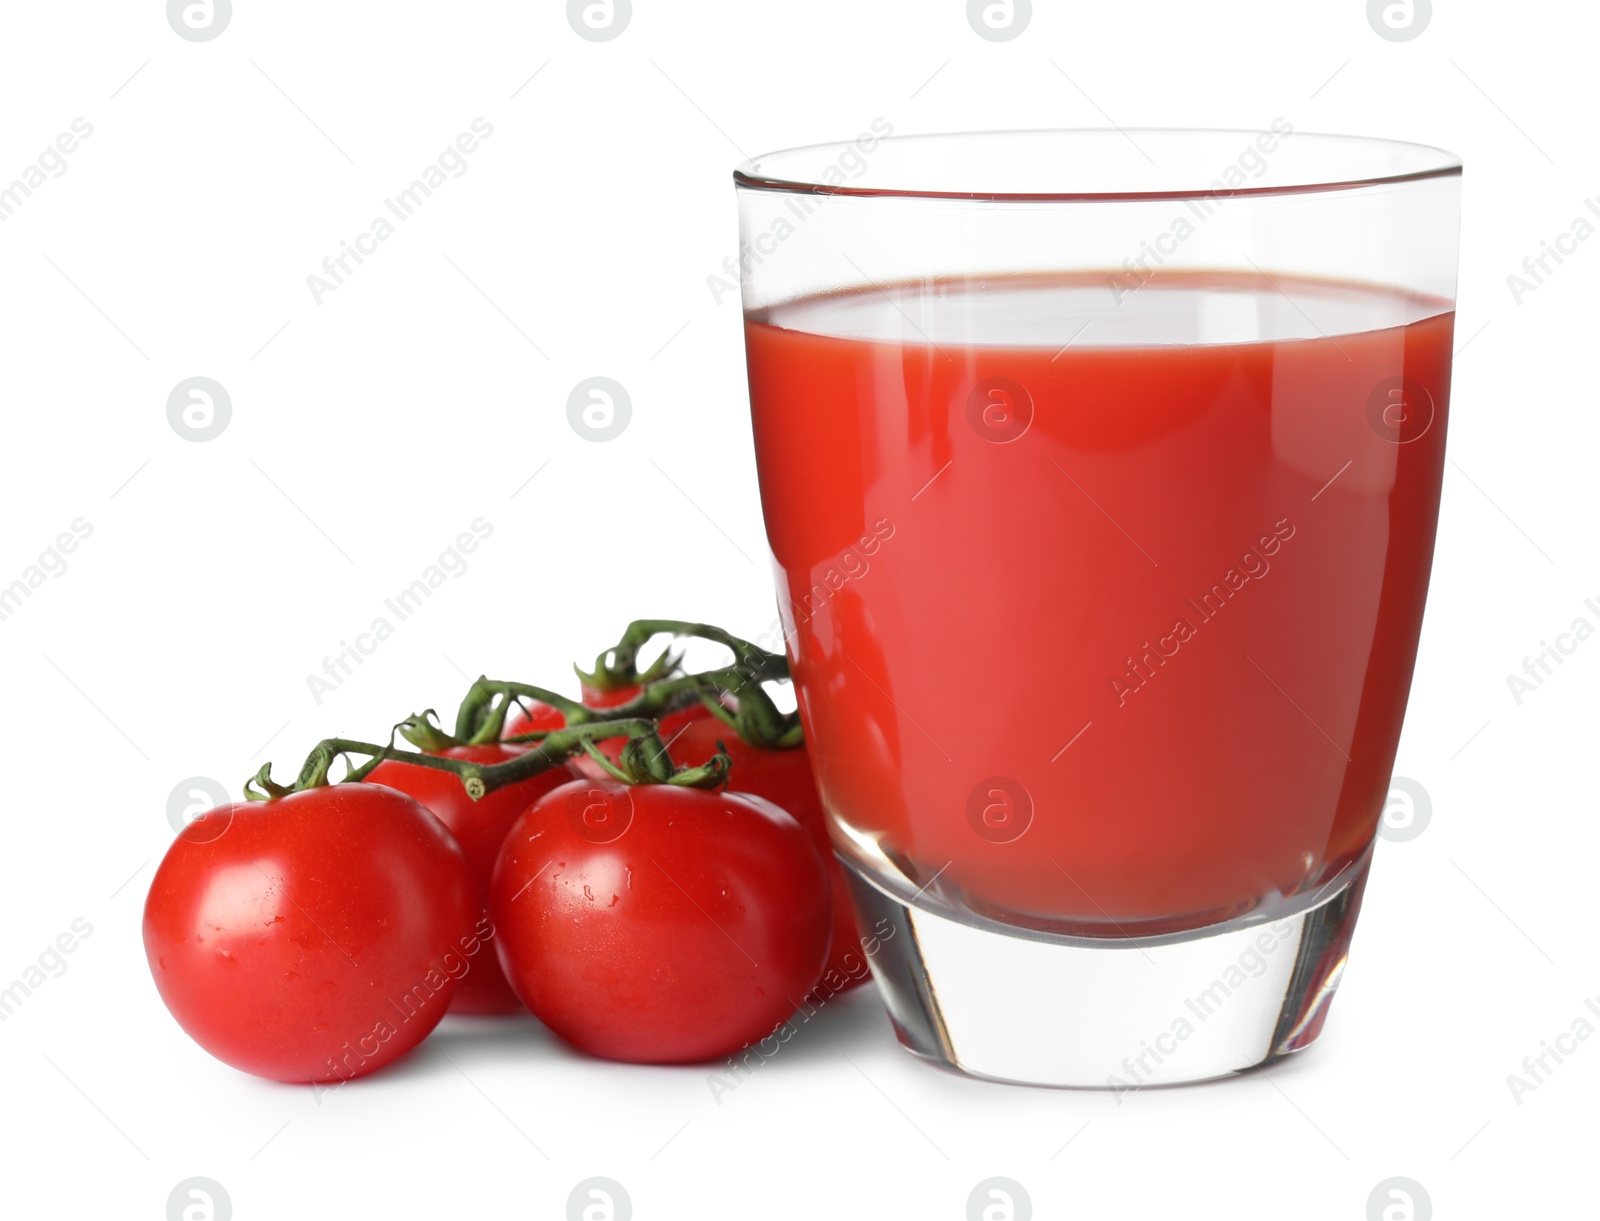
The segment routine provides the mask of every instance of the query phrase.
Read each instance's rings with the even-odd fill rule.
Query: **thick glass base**
[[[846,860],[862,926],[882,930],[870,961],[901,1042],[915,1054],[973,1077],[1036,1085],[1130,1089],[1211,1079],[1266,1064],[1306,1047],[1317,1037],[1343,970],[1370,863],[1370,850],[1318,889],[1284,899],[1222,923],[1178,934],[1111,939],[1065,936],[1009,926],[935,902],[925,894],[898,897]]]

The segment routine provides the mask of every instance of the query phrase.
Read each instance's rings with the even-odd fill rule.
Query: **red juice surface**
[[[1107,935],[1195,927],[1307,889],[1358,857],[1372,840],[1386,795],[1421,625],[1443,465],[1453,314],[1445,301],[1359,285],[1231,273],[1161,273],[1139,285],[1103,275],[995,277],[897,285],[788,302],[746,318],[746,349],[763,506],[805,733],[839,848],[876,875],[1012,924]]]

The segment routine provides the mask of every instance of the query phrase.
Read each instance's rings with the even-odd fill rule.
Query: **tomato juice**
[[[840,852],[888,885],[1015,925],[1104,937],[1208,925],[1319,884],[1367,850],[1386,796],[1421,626],[1443,465],[1454,310],[1440,299],[1353,283],[1250,274],[1164,271],[1149,276],[1038,274],[899,283],[789,301],[747,315],[746,347],[761,494],[802,718]]]

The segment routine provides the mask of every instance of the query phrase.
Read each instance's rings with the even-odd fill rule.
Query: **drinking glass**
[[[1300,133],[1282,119],[1260,132],[1116,129],[861,138],[760,156],[736,170],[746,355],[763,511],[801,719],[871,964],[902,1042],[918,1055],[978,1077],[1030,1083],[1126,1089],[1222,1076],[1302,1050],[1317,1037],[1342,973],[1387,794],[1421,627],[1441,486],[1451,362],[1461,165],[1449,152],[1398,141]]]

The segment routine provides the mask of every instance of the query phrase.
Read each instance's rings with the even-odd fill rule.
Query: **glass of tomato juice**
[[[1300,133],[1282,119],[1260,132],[1116,129],[894,137],[881,122],[855,141],[759,156],[736,170],[746,351],[757,465],[784,635],[813,766],[881,989],[902,1042],[916,1054],[980,1078],[1122,1089],[1224,1076],[1302,1050],[1317,1037],[1343,968],[1387,795],[1422,622],[1443,470],[1451,364],[1461,164],[1448,152],[1398,141]]]

